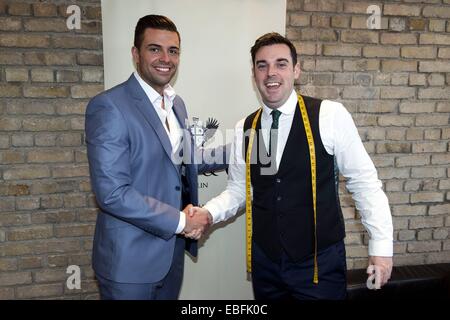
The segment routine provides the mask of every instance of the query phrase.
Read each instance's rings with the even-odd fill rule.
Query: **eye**
[[[179,50],[177,49],[169,49],[169,54],[174,56],[178,56],[179,54]]]
[[[264,70],[265,69],[267,65],[265,64],[258,64],[257,67],[258,70]]]
[[[286,68],[287,67],[287,63],[283,62],[279,63],[278,62],[278,67],[281,68]]]
[[[153,53],[158,53],[160,52],[160,48],[156,47],[149,47],[149,51]]]

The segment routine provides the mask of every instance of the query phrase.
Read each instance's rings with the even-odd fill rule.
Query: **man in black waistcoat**
[[[346,178],[346,187],[351,192],[361,216],[362,222],[369,234],[369,265],[375,266],[380,284],[384,285],[390,277],[392,268],[393,238],[392,220],[388,202],[375,168],[363,145],[351,116],[341,103],[328,100],[321,100],[299,95],[294,91],[294,81],[299,78],[300,68],[295,47],[288,39],[276,33],[270,33],[259,37],[251,49],[254,79],[263,103],[263,107],[237,123],[230,161],[227,189],[202,207],[194,210],[209,213],[214,223],[228,219],[247,203],[247,269],[252,272],[252,281],[255,299],[342,299],[346,298],[346,258],[344,241],[345,227],[338,196],[338,169]],[[200,237],[199,233],[190,236]]]

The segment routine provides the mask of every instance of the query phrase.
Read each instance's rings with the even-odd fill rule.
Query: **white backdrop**
[[[139,18],[148,14],[159,14],[167,16],[174,21],[181,35],[181,61],[178,73],[173,82],[174,89],[185,100],[190,118],[195,116],[205,120],[210,116],[219,120],[221,132],[226,136],[225,130],[232,129],[237,121],[255,110],[259,105],[251,74],[251,57],[249,51],[256,38],[265,33],[275,31],[285,35],[286,4],[284,0],[129,0],[102,0],[104,66],[105,74],[105,87],[109,88],[126,80],[134,69],[131,56],[135,26]],[[245,267],[245,237],[244,216],[240,215],[228,223],[215,226],[200,244],[199,256],[195,261],[186,255],[185,274],[180,299],[253,299],[251,284],[247,279]],[[209,199],[222,191],[226,184],[226,174],[220,174],[217,176],[199,177],[200,191],[200,203],[204,203]],[[227,142],[231,141],[232,137],[228,135]]]

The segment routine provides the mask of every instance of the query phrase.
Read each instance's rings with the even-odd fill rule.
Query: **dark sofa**
[[[411,299],[434,299],[432,300],[450,299],[450,263],[435,264],[394,267],[392,273],[390,281],[380,290],[369,290],[366,286],[367,275],[365,269],[351,270],[347,271],[348,295],[348,300],[388,300]]]

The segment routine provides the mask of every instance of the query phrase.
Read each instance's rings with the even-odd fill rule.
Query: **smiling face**
[[[132,50],[133,59],[136,65],[137,70],[142,79],[147,82],[150,86],[162,95],[164,88],[170,81],[176,73],[179,62],[180,46],[179,38],[176,32],[151,28],[146,28],[140,48],[133,47]]]
[[[294,87],[294,81],[299,78],[300,68],[298,62],[294,67],[289,47],[285,44],[272,44],[274,45],[263,46],[255,53],[255,62],[253,70],[256,85],[259,91],[264,104],[270,108],[275,109],[283,105],[289,97]]]

